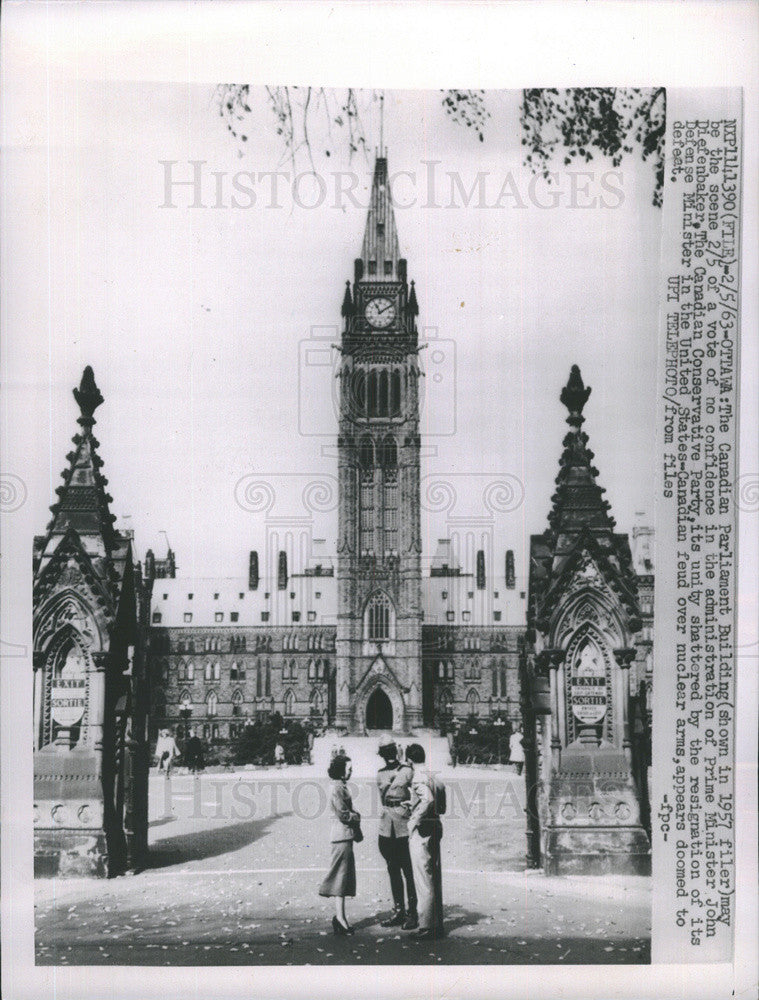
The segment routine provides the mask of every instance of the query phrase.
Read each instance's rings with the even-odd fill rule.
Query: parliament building
[[[355,734],[381,730],[405,734],[474,717],[503,719],[524,727],[528,777],[551,793],[535,806],[535,857],[567,850],[547,836],[550,828],[576,825],[577,806],[562,799],[561,763],[578,748],[610,752],[607,764],[625,787],[640,783],[644,761],[635,741],[650,731],[653,593],[652,530],[638,525],[630,536],[616,532],[582,424],[589,391],[574,367],[562,392],[569,423],[546,531],[532,537],[530,566],[516,566],[513,548],[441,538],[423,572],[421,512],[418,302],[399,244],[387,177],[387,160],[376,161],[362,247],[343,295],[339,371],[337,545],[332,553],[323,544],[242,553],[232,575],[218,579],[181,576],[181,552],[134,554],[130,534],[116,529],[92,427],[102,398],[89,367],[76,391],[80,426],[47,531],[35,544],[35,796],[40,819],[38,855],[61,840],[60,829],[90,828],[111,842],[109,856],[129,868],[131,855],[143,849],[142,816],[149,742],[159,727],[170,724],[181,739],[190,726],[207,741],[234,736],[248,721],[274,714]],[[639,828],[642,812],[622,790],[610,807],[611,825]],[[65,750],[68,772],[81,774],[79,801],[65,803],[59,794]],[[92,782],[106,789],[99,806],[92,804]],[[618,850],[646,853],[627,843]]]

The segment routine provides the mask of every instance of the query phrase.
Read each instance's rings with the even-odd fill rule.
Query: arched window
[[[355,414],[361,416],[365,415],[366,411],[366,376],[363,370],[360,369],[354,372],[353,379],[353,405]]]
[[[233,716],[238,716],[242,713],[243,695],[238,689],[233,693],[232,700],[232,712]]]
[[[310,702],[311,700],[311,710],[316,713],[321,714],[323,711],[324,704],[323,699],[323,695],[316,687],[312,692]]]
[[[393,370],[391,374],[390,387],[390,416],[398,416],[400,412],[401,380],[401,376],[399,370]]]
[[[492,670],[492,697],[498,697],[498,691],[499,671],[497,666],[494,661],[491,668]]]
[[[379,378],[379,389],[378,412],[378,416],[387,416],[389,411],[389,374],[387,370],[383,369],[380,373]]]
[[[256,670],[256,696],[261,697],[263,692],[262,677],[262,670],[260,661],[256,661],[255,672]]]
[[[195,669],[194,664],[192,661],[187,664],[186,673],[186,679],[189,681],[194,681],[195,675]]]
[[[365,634],[367,639],[371,641],[382,641],[391,639],[394,623],[391,600],[383,591],[373,594],[367,603],[365,617]]]
[[[373,369],[368,373],[367,384],[367,412],[369,417],[378,416],[378,374],[377,370]]]
[[[475,716],[479,715],[479,697],[476,690],[471,689],[467,696],[467,701],[469,714]]]
[[[178,665],[177,674],[178,681],[185,680],[187,677],[187,669],[185,663],[181,660]]]
[[[374,464],[374,452],[372,440],[367,434],[361,438],[359,449],[359,463],[362,469],[367,470],[372,469]]]
[[[216,681],[220,680],[220,666],[219,662],[215,662],[213,665],[212,675],[214,680]]]
[[[314,659],[309,659],[308,663],[308,667],[307,674],[309,680],[314,680],[316,676],[316,668]]]
[[[213,691],[208,695],[207,702],[207,714],[209,717],[218,715],[218,695]]]
[[[387,435],[380,444],[379,455],[379,461],[383,468],[388,469],[392,469],[396,467],[397,463],[397,448],[395,440],[391,435]]]
[[[180,696],[180,705],[182,710],[192,710],[192,698],[190,692],[184,689]]]
[[[284,702],[284,716],[292,716],[294,713],[295,696],[292,690],[288,690],[285,695]]]

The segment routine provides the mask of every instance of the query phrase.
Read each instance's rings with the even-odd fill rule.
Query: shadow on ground
[[[171,837],[163,838],[150,848],[148,869],[160,869],[188,862],[217,857],[237,851],[268,835],[270,825],[291,813],[281,813],[275,816],[191,832]]]

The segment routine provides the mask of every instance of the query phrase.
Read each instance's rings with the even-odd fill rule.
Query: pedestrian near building
[[[363,838],[360,826],[360,814],[354,810],[347,784],[351,774],[351,762],[345,755],[336,755],[329,765],[328,774],[332,782],[330,805],[332,816],[330,835],[332,855],[330,868],[318,891],[320,896],[335,898],[335,914],[332,919],[333,933],[338,936],[354,934],[354,930],[348,923],[345,910],[345,898],[356,896],[356,874],[353,844]]]
[[[518,776],[522,773],[525,758],[523,746],[523,737],[520,725],[511,735],[509,742],[510,758],[511,763],[515,764]]]
[[[188,738],[184,747],[183,758],[191,773],[196,774],[203,766],[203,746],[202,742],[193,729],[190,729]]]
[[[384,767],[380,768],[377,775],[377,783],[382,809],[380,816],[378,846],[387,866],[393,899],[393,910],[391,916],[380,922],[383,927],[401,926],[406,930],[418,928],[417,899],[409,847],[407,804],[410,799],[410,788],[413,777],[413,769],[410,764],[400,762],[397,744],[390,738],[384,738],[379,745],[378,752],[385,762]]]
[[[164,771],[167,777],[170,775],[174,758],[179,755],[179,751],[173,735],[170,728],[160,730],[155,752],[159,771]]]
[[[442,878],[440,844],[443,830],[440,815],[445,810],[443,786],[433,776],[425,765],[426,758],[424,748],[419,744],[413,743],[406,749],[406,758],[413,766],[408,826],[410,855],[412,861],[414,882],[418,896],[418,938],[424,940],[434,940],[444,935],[442,894]]]

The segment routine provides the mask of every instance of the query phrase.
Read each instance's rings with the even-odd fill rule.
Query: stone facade
[[[644,825],[648,818],[646,727],[646,692],[650,686],[651,578],[647,573],[640,588],[627,535],[618,533],[602,488],[598,485],[587,435],[582,431],[583,409],[590,393],[575,365],[560,398],[570,412],[548,530],[532,538],[528,622],[523,663],[523,699],[528,800],[528,857],[551,873],[650,872],[650,844]]]
[[[399,246],[387,180],[387,162],[380,156],[376,165],[363,245],[343,297],[339,377],[337,552],[332,557],[319,541],[270,543],[261,563],[257,550],[246,554],[245,573],[223,578],[184,577],[171,548],[159,559],[148,549],[143,568],[134,561],[129,535],[115,530],[92,431],[94,410],[102,400],[88,368],[77,393],[81,425],[47,533],[35,543],[35,844],[40,870],[112,873],[139,866],[146,850],[148,741],[166,723],[182,738],[190,726],[207,741],[234,737],[249,719],[279,715],[355,733],[381,729],[404,733],[474,717],[507,718],[513,727],[523,722],[528,803],[528,860],[551,871],[646,871],[649,864],[647,783],[650,762],[653,602],[652,530],[633,528],[633,550],[610,516],[582,427],[588,393],[576,368],[562,394],[569,422],[548,529],[531,539],[529,570],[516,564],[513,549],[478,548],[472,539],[442,538],[425,569],[422,554],[417,297]]]
[[[36,872],[52,875],[112,875],[144,865],[147,851],[147,805],[149,685],[144,644],[150,595],[133,563],[131,539],[115,530],[93,429],[95,409],[103,402],[90,368],[86,368],[79,388],[73,391],[80,409],[80,431],[73,439],[74,445],[46,534],[35,539],[34,564],[34,816]]]

